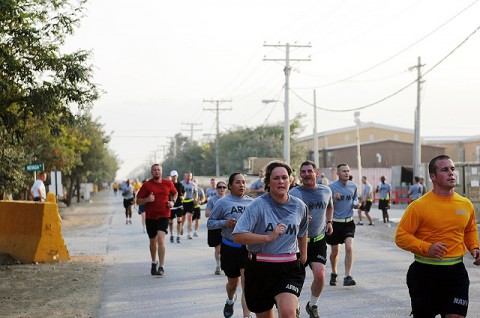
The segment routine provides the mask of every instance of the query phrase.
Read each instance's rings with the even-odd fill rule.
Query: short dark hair
[[[337,170],[341,168],[343,166],[348,166],[348,164],[346,163],[341,163],[337,165]]]
[[[431,160],[428,167],[429,171],[429,174],[436,174],[437,166],[437,162],[441,160],[446,160],[451,159],[449,156],[445,155],[439,155]]]
[[[279,161],[272,161],[267,165],[265,170],[264,187],[265,191],[269,192],[270,188],[270,178],[273,170],[278,167],[282,167],[286,169],[289,177],[292,175],[292,168],[286,163]]]
[[[307,160],[303,162],[300,166],[300,171],[302,167],[307,165],[311,165],[315,170],[317,168],[315,163],[314,162],[310,160]]]
[[[419,182],[420,178],[417,176],[414,177],[415,182]]]

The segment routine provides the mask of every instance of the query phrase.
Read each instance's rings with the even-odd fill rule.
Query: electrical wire
[[[340,109],[333,109],[316,106],[299,96],[296,92],[291,89],[290,90],[296,97],[305,103],[318,109],[331,112],[348,112],[360,110],[368,108],[381,103],[389,99],[402,92],[418,81],[416,79],[405,86],[401,88],[393,93],[379,100],[369,104],[363,106],[346,109],[338,110]],[[469,40],[474,34],[480,30],[480,24],[477,28],[462,41],[452,50],[444,57],[435,64],[429,69],[422,74],[422,77],[424,77],[432,71],[442,63]]]
[[[416,45],[424,40],[445,26],[456,18],[462,14],[479,1],[480,0],[475,0],[470,4],[452,17],[433,30],[422,37],[405,48],[401,50],[395,54],[383,60],[364,70],[344,78],[328,83],[316,86],[310,87],[299,87],[294,89],[310,89],[321,88],[331,86],[337,84],[341,82],[347,81],[355,77],[359,76],[372,70],[376,68],[393,59]]]

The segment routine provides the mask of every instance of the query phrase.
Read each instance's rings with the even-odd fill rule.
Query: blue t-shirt
[[[308,206],[309,216],[311,217],[308,228],[308,235],[310,238],[314,238],[321,234],[324,234],[326,229],[326,221],[325,219],[327,207],[333,205],[332,192],[330,188],[324,185],[317,184],[314,189],[307,188],[303,186],[296,187],[290,190],[289,193],[303,201]]]
[[[250,204],[254,200],[250,196],[244,195],[243,197],[239,197],[229,194],[215,202],[212,212],[207,222],[207,228],[210,230],[220,228],[222,229],[222,238],[232,241],[232,229],[228,228],[226,224],[228,219],[235,218],[238,222],[238,220],[244,212],[246,206]]]
[[[373,190],[371,184],[367,182],[363,186],[363,192],[362,196],[364,201],[372,201],[373,199]]]
[[[276,254],[289,254],[299,252],[299,248],[297,238],[307,235],[308,221],[308,208],[299,198],[289,195],[288,201],[283,204],[278,203],[272,199],[268,192],[254,200],[251,204],[246,207],[245,211],[238,221],[233,232],[234,234],[247,233],[253,233],[265,235],[269,235],[275,228],[278,224],[282,223],[287,226],[283,234],[279,236],[275,241],[261,244],[251,244],[247,245],[247,249],[253,253]]]
[[[340,199],[334,201],[334,213],[333,217],[339,219],[352,217],[354,212],[353,209],[354,205],[353,202],[358,201],[357,192],[357,187],[354,182],[349,180],[346,184],[341,183],[338,179],[328,185],[332,191],[332,195],[334,198],[336,193],[340,193]]]
[[[216,188],[207,188],[205,191],[205,192],[207,199],[208,200],[209,200],[213,197],[217,195],[217,193]]]

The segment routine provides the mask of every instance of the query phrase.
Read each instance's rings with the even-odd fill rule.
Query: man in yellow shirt
[[[438,314],[448,317],[465,317],[468,309],[469,278],[463,262],[463,257],[467,249],[473,257],[475,265],[480,265],[480,258],[479,243],[474,208],[470,200],[455,193],[456,179],[455,167],[452,160],[446,154],[433,158],[429,165],[429,172],[433,185],[432,190],[409,205],[398,226],[395,239],[397,246],[414,254],[415,261],[411,264],[407,273],[407,283],[411,300],[413,317],[434,317]]]

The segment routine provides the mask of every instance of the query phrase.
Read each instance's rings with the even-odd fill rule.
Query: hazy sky
[[[263,59],[285,59],[285,49],[267,47],[263,44],[310,44],[311,48],[291,48],[290,58],[311,60],[291,63],[290,89],[290,118],[299,113],[306,114],[304,136],[313,133],[313,91],[316,90],[317,106],[328,110],[318,110],[318,132],[352,126],[354,109],[385,100],[360,110],[360,120],[413,129],[417,94],[416,83],[404,89],[416,79],[418,70],[409,68],[416,65],[419,56],[424,66],[420,69],[425,73],[421,96],[421,135],[426,136],[479,135],[480,75],[480,1],[412,0],[346,0],[342,1],[306,0],[248,0],[238,1],[216,0],[183,0],[169,1],[147,0],[128,1],[118,0],[89,0],[85,17],[75,35],[67,41],[66,51],[78,48],[92,50],[95,69],[95,81],[106,92],[94,106],[93,113],[104,124],[107,132],[113,132],[110,146],[123,162],[116,178],[125,179],[137,167],[156,156],[161,161],[164,147],[177,132],[190,137],[192,123],[194,139],[212,138],[215,131],[215,113],[204,108],[214,109],[215,104],[203,103],[203,99],[232,99],[220,107],[232,109],[220,112],[220,130],[224,132],[235,127],[253,127],[268,123],[284,122],[284,62],[264,61]],[[283,102],[263,104],[262,99],[277,99]]]

